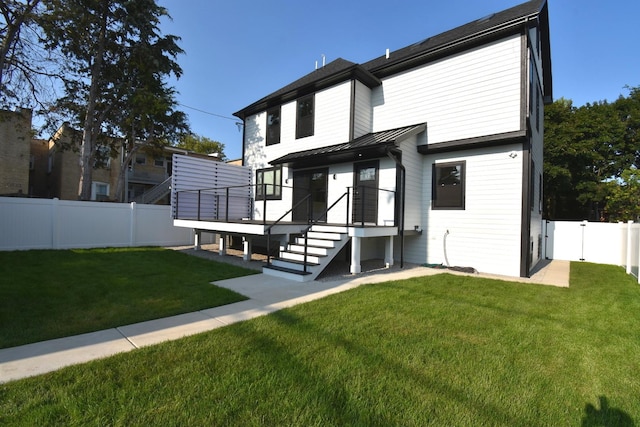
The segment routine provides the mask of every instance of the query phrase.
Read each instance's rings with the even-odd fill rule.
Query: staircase
[[[318,225],[313,225],[307,234],[307,246],[306,269],[304,260],[305,242],[304,236],[296,238],[295,243],[289,244],[285,247],[280,247],[279,257],[273,259],[270,265],[263,267],[264,274],[301,282],[313,281],[320,274],[347,243],[350,239],[346,227]]]
[[[150,189],[139,196],[135,197],[132,201],[140,204],[152,204],[156,202],[168,194],[169,194],[171,187],[172,178],[171,176],[161,183],[156,185]]]

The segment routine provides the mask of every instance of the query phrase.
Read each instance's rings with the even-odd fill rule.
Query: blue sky
[[[493,13],[521,4],[523,0],[449,0],[445,1],[399,0],[395,2],[381,1],[326,0],[315,2],[284,0],[263,1],[159,0],[159,4],[167,8],[173,20],[162,23],[162,33],[181,37],[180,45],[186,52],[177,59],[185,73],[174,85],[179,93],[177,98],[195,133],[224,143],[227,158],[241,158],[242,136],[234,122],[232,114],[268,94],[314,70],[316,61],[321,64],[323,54],[328,62],[340,57],[353,62],[362,63],[384,54],[386,49],[395,50]],[[626,95],[625,85],[640,86],[640,56],[637,52],[640,41],[637,20],[640,15],[640,3],[636,0],[549,0],[554,98],[571,98],[576,106],[600,100],[612,101],[622,94]]]

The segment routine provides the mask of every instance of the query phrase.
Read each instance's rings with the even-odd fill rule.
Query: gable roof
[[[508,34],[523,32],[526,27],[540,25],[542,38],[544,93],[545,102],[552,102],[552,84],[548,10],[547,0],[530,0],[530,1],[474,21],[392,52],[388,58],[384,55],[361,65],[339,58],[233,114],[241,119],[250,115],[353,78],[357,79],[372,88],[381,84],[381,78],[442,58],[503,37]]]
[[[237,112],[233,114],[242,119],[249,115],[253,114],[295,99],[300,97],[351,79],[356,79],[362,82],[370,88],[380,85],[381,81],[376,77],[367,71],[361,65],[339,58],[320,68],[319,68],[288,85],[272,93]]]

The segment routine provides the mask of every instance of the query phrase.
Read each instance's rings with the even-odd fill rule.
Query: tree
[[[206,137],[195,134],[187,134],[182,137],[176,145],[176,147],[202,154],[211,155],[216,153],[218,154],[217,158],[220,160],[226,160],[226,156],[224,153],[224,144],[220,142],[212,140]]]
[[[5,106],[15,105],[22,106],[34,106],[38,104],[42,106],[49,94],[46,78],[56,78],[55,63],[40,42],[40,29],[38,22],[42,9],[40,0],[0,0],[0,103]]]
[[[616,103],[599,102],[575,108],[570,100],[560,99],[545,108],[545,217],[552,219],[591,219],[598,220],[604,217],[604,208],[611,181],[620,177],[622,172],[635,162],[636,155],[625,138],[625,126]]]
[[[81,174],[78,193],[79,199],[86,200],[90,198],[92,166],[99,146],[108,146],[116,150],[118,144],[123,144],[129,161],[139,140],[149,144],[167,144],[179,134],[189,129],[184,114],[176,110],[175,91],[165,83],[170,74],[179,79],[182,71],[175,59],[182,51],[177,44],[178,38],[174,36],[161,36],[159,29],[160,18],[168,16],[167,10],[157,5],[155,0],[50,0],[40,22],[46,35],[46,46],[52,50],[58,49],[66,59],[64,90],[65,96],[58,100],[57,109],[83,130],[80,148]]]
[[[608,182],[608,193],[606,197],[606,210],[611,221],[627,221],[632,220],[637,222],[640,217],[640,171],[634,167],[631,167],[622,171],[620,179]]]

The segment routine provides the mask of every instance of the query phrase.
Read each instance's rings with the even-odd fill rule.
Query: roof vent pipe
[[[322,56],[322,65],[323,69],[325,67],[326,59],[325,55],[323,53]]]
[[[390,55],[390,51],[388,47],[386,50],[386,59],[389,59]]]

